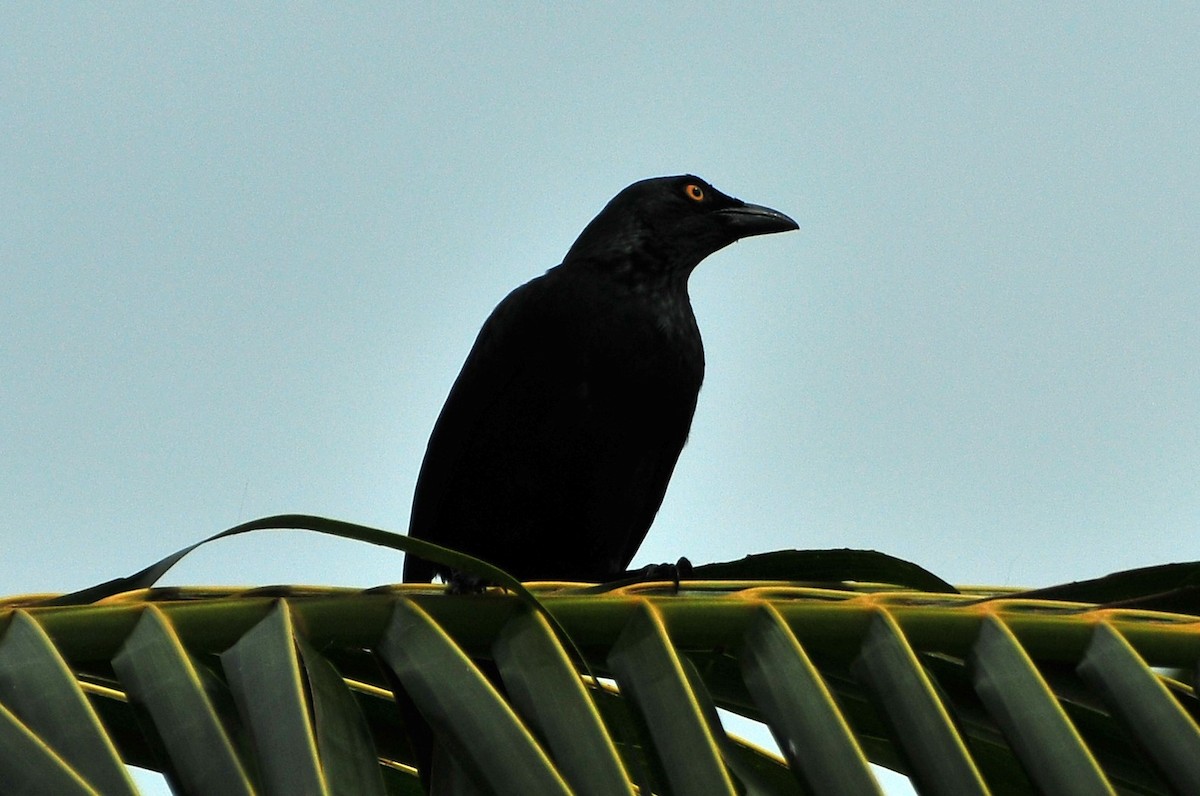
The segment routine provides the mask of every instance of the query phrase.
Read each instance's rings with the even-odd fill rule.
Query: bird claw
[[[478,594],[485,591],[488,583],[480,577],[454,570],[447,581],[446,594]]]
[[[645,581],[664,580],[669,580],[673,582],[675,590],[678,591],[681,580],[689,579],[693,572],[693,566],[689,559],[681,556],[675,564],[667,563],[647,565],[638,573]]]

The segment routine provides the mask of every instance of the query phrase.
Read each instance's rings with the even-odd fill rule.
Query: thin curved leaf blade
[[[494,647],[495,657],[509,697],[522,715],[538,730],[553,754],[563,775],[577,795],[598,796],[605,794],[632,794],[632,789],[620,761],[619,755],[586,688],[561,645],[557,642],[549,625],[540,614],[524,611],[516,614],[506,624]]]
[[[135,794],[136,790],[93,708],[81,690],[71,670],[41,626],[25,611],[16,611],[0,643],[0,701],[12,712],[13,718],[24,725],[84,782],[107,794]],[[22,734],[15,728],[10,728],[15,737]]]
[[[264,787],[269,794],[329,794],[322,772],[315,739],[309,716],[300,664],[293,639],[294,633],[290,611],[285,601],[279,601],[270,613],[221,656],[221,662],[240,714],[248,726],[260,765]]]
[[[0,779],[5,785],[6,792],[17,794],[31,794],[52,793],[67,796],[99,796],[100,792],[91,787],[68,765],[59,757],[29,728],[21,722],[4,706],[0,704],[0,749],[4,750],[0,757]]]
[[[297,635],[295,640],[302,663],[312,706],[312,719],[321,768],[330,793],[334,796],[383,796],[384,785],[377,756],[368,727],[353,695],[336,669],[301,636]]]
[[[814,794],[881,794],[879,787],[854,736],[816,667],[776,610],[765,605],[744,639],[742,667],[746,684],[794,771]]]
[[[997,618],[988,618],[983,624],[971,658],[973,677],[977,692],[1001,727],[1016,753],[1023,760],[1027,772],[1043,791],[1065,796],[1115,793],[1099,766],[1033,663],[1010,630]]]
[[[643,602],[630,619],[609,655],[609,664],[623,693],[635,703],[653,739],[655,750],[673,790],[678,793],[723,795],[735,793],[733,784],[721,760],[718,748],[707,728],[703,714],[667,634],[661,618],[649,603]]]
[[[250,776],[243,765],[227,726],[230,719],[215,705],[205,684],[203,670],[195,663],[161,611],[150,604],[111,664],[130,698],[145,711],[170,763],[168,774],[186,794],[216,793],[251,796],[255,791]]]
[[[502,697],[447,634],[424,611],[407,599],[396,603],[390,626],[380,642],[379,653],[439,736],[449,742],[454,757],[479,787],[489,787],[498,794],[569,794],[569,789],[535,739]]]
[[[1200,793],[1200,729],[1126,640],[1108,624],[1100,624],[1095,629],[1092,642],[1078,666],[1078,673],[1095,688],[1118,716],[1127,724],[1145,752],[1156,764],[1163,777],[1180,793]]]
[[[760,581],[772,580],[823,583],[852,582],[886,583],[909,589],[931,592],[958,593],[956,588],[919,565],[873,550],[833,549],[829,550],[786,550],[750,555],[736,561],[706,564],[693,567],[692,579]]]
[[[957,796],[990,793],[964,743],[913,650],[907,643],[899,626],[887,612],[880,612],[872,623],[854,670],[869,688],[893,727],[897,741],[911,763],[910,775],[923,793]]]

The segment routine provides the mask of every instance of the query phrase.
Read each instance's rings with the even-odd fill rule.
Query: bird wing
[[[642,491],[626,526],[629,530],[620,547],[614,550],[615,557],[611,564],[612,576],[627,569],[643,541],[663,501],[676,464],[687,440],[692,412],[686,415],[687,423],[662,429],[667,441],[655,449],[652,456],[645,462],[647,474],[641,481]]]
[[[525,579],[549,577],[584,579],[608,576],[624,570],[640,545],[660,505],[690,425],[703,368],[698,332],[690,358],[671,351],[643,317],[585,278],[555,270],[511,292],[484,325],[433,429],[416,487],[409,535],[486,557]],[[425,581],[447,569],[407,555],[403,579]]]
[[[409,527],[409,535],[453,547],[457,544],[455,529],[440,527],[438,518],[466,450],[481,426],[493,424],[493,406],[514,402],[507,396],[512,385],[520,382],[538,348],[545,345],[545,320],[537,310],[546,280],[544,275],[516,288],[498,305],[483,326],[448,396],[431,434],[416,485]],[[412,555],[406,555],[403,576],[405,582],[427,582],[442,568]]]

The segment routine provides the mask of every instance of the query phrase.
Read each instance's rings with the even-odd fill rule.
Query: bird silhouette
[[[416,486],[408,534],[485,559],[520,579],[603,580],[625,572],[659,509],[689,431],[704,373],[703,345],[687,291],[688,276],[705,257],[742,238],[797,229],[797,223],[781,212],[727,196],[696,176],[685,175],[641,180],[620,191],[586,227],[558,266],[512,291],[486,320],[434,426]],[[403,580],[429,582],[436,573],[449,580],[458,574],[409,553],[404,566]]]

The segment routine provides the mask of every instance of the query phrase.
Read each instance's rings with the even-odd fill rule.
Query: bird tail
[[[417,582],[422,583],[430,583],[436,573],[434,564],[411,553],[405,553],[405,557],[402,578],[405,583]]]

